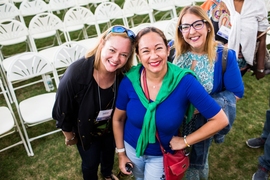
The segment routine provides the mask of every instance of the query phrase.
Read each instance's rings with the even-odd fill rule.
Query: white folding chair
[[[77,3],[76,0],[50,0],[49,2],[50,10],[53,12],[57,12],[55,13],[60,14],[60,12],[62,9],[65,13],[69,8],[74,7],[78,4]]]
[[[116,3],[110,2],[104,2],[100,4],[96,7],[96,8],[94,13],[98,24],[108,23],[106,24],[110,27],[116,19],[117,20],[122,20],[124,26],[129,27],[127,19],[123,14],[123,11],[120,6],[119,7]],[[108,28],[107,26],[106,29]]]
[[[42,0],[23,0],[19,7],[19,10],[23,19],[26,17],[33,16],[37,14],[45,12],[49,12],[49,5]]]
[[[146,27],[149,27],[154,26],[150,23],[143,23],[139,25],[132,28],[130,29],[136,34],[142,29]]]
[[[35,95],[23,94],[16,91],[15,90],[12,82],[17,81],[21,81],[22,83],[25,81],[30,81],[35,78],[42,76],[43,77],[48,74],[53,74],[53,77],[59,81],[56,71],[53,67],[50,61],[35,52],[27,52],[20,55],[15,59],[11,63],[7,72],[7,78],[8,86],[10,90],[16,108],[18,112],[19,117],[23,130],[29,149],[31,155],[35,155],[34,154],[31,143],[32,141],[49,135],[60,131],[60,129],[51,128],[53,130],[45,133],[39,133],[43,130],[36,130],[30,137],[28,131],[31,131],[34,127],[49,121],[52,120],[52,109],[54,104],[56,92],[47,93],[42,91],[37,90]],[[37,89],[35,86],[31,88]],[[29,87],[27,87],[26,92]]]
[[[166,13],[158,20],[156,18],[156,21],[163,20],[168,19],[167,16],[170,15],[170,19],[179,17],[177,15],[176,9],[174,3],[174,1],[172,0],[149,0],[149,4],[152,9],[156,11],[157,12],[153,15],[155,15],[161,12]]]
[[[39,13],[41,14],[36,14],[30,21],[28,29],[29,29],[29,33],[33,40],[35,44],[37,42],[35,41],[46,40],[47,43],[49,41],[49,38],[53,38],[53,39],[50,44],[48,43],[44,44],[46,43],[42,43],[44,46],[40,47],[41,46],[37,46],[37,51],[38,51],[52,47],[62,44],[60,33],[63,32],[65,40],[68,41],[69,39],[65,31],[65,29],[64,25],[62,21],[59,17],[54,14],[50,13]],[[54,42],[57,41],[57,43]]]
[[[1,146],[0,152],[2,152],[9,149],[21,144],[23,144],[27,154],[29,156],[31,155],[27,146],[27,144],[23,135],[20,128],[13,110],[6,93],[6,90],[3,85],[1,79],[0,80],[0,88],[5,101],[5,105],[0,106],[0,138],[5,138],[12,134],[17,133],[19,134],[20,138],[19,140],[10,139],[8,145],[4,146]]]
[[[173,19],[166,21],[162,21],[154,23],[153,26],[158,28],[163,31],[165,35],[167,40],[171,40],[174,39],[175,33],[177,29],[176,30],[176,26],[178,19],[179,18],[173,18]]]
[[[28,30],[26,26],[21,22],[16,20],[2,20],[4,21],[0,21],[0,46],[1,54],[0,56],[1,60],[13,55],[15,54],[10,54],[6,53],[4,48],[7,47],[9,47],[20,44],[21,43],[25,43],[25,51],[18,50],[16,53],[17,54],[20,52],[31,51],[35,51],[36,48],[34,43],[33,45],[32,42],[29,36]]]
[[[0,20],[3,21],[1,20],[15,19],[20,21],[22,20],[21,18],[19,9],[12,3],[8,2],[0,2]]]
[[[131,17],[131,21],[132,27],[138,26],[134,24],[134,20],[133,19],[137,16],[143,19],[139,22],[139,25],[143,23],[154,23],[155,21],[153,13],[153,9],[150,7],[147,1],[148,0],[125,0],[124,3],[123,8],[124,14],[127,13],[131,13],[134,15]],[[148,19],[150,20],[146,22],[146,19]],[[141,17],[146,16],[143,18]]]
[[[90,26],[94,25],[95,27],[96,34],[91,36],[97,36],[100,34],[100,30],[98,25],[96,22],[94,14],[88,9],[84,7],[78,6],[79,7],[74,7],[69,9],[66,13],[64,17],[64,21],[63,21],[65,28],[65,30],[68,36],[70,42],[72,40],[70,36],[71,31],[72,32],[76,32],[81,31],[79,32],[83,34],[83,38],[86,39],[87,39],[89,35],[88,36],[87,29],[91,27]],[[80,36],[80,34],[79,34],[77,39],[75,40],[79,40]]]
[[[178,9],[178,7],[182,8],[188,6],[193,5],[193,0],[174,0],[174,4]]]
[[[59,46],[53,57],[53,62],[52,62],[54,67],[57,71],[60,70],[66,69],[70,64],[82,57],[85,56],[86,52],[87,52],[87,48],[83,46],[77,42],[67,42]],[[56,85],[58,88],[59,80],[58,82],[56,78]],[[62,76],[62,74],[57,76]]]

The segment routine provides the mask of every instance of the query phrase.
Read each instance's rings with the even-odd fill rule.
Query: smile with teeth
[[[160,61],[155,61],[157,62],[150,62],[149,64],[152,66],[156,66],[160,64]]]
[[[199,39],[201,37],[199,36],[195,37],[191,37],[190,39],[193,41],[195,41]]]
[[[108,60],[109,63],[114,66],[117,66],[117,63],[111,62],[113,61]]]

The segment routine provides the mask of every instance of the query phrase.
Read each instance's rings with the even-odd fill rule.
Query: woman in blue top
[[[192,71],[179,68],[166,60],[169,54],[169,48],[167,45],[167,41],[162,31],[153,27],[148,27],[141,30],[137,35],[135,40],[136,52],[141,63],[134,67],[129,71],[121,82],[116,102],[116,107],[113,118],[113,130],[115,138],[119,161],[119,167],[123,173],[128,174],[133,173],[136,180],[143,179],[149,180],[156,179],[164,179],[163,158],[159,143],[155,136],[157,130],[163,147],[170,152],[181,149],[210,137],[228,124],[228,120],[224,112],[220,107],[208,94],[194,76]],[[178,132],[191,102],[203,115],[209,119],[209,122],[193,133],[185,137],[179,137]],[[127,162],[132,162],[133,166],[133,172],[126,171],[125,166]],[[145,95],[149,95],[149,100]]]
[[[243,97],[244,92],[244,88],[235,53],[233,50],[228,49],[226,66],[226,70],[223,74],[222,67],[222,55],[223,47],[217,44],[214,39],[215,35],[213,26],[205,11],[200,6],[188,6],[181,11],[178,22],[178,30],[177,30],[174,44],[175,52],[175,56],[174,63],[179,67],[193,70],[197,76],[199,81],[207,92],[212,95],[224,110],[231,106],[230,110],[226,112],[231,126],[235,118],[236,110],[235,106],[237,100]],[[208,179],[208,153],[211,141],[208,139],[204,141],[193,145],[190,157],[190,166],[186,174],[186,179],[190,180],[197,179]],[[199,109],[195,111],[194,115],[196,130],[208,122],[208,117],[204,116],[202,112]],[[222,142],[224,139],[219,139],[215,142]],[[227,133],[227,130],[223,135]]]

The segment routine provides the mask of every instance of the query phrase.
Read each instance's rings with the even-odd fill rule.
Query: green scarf
[[[147,110],[145,115],[143,124],[141,132],[139,138],[137,142],[136,151],[136,157],[143,155],[148,143],[155,143],[155,139],[156,129],[155,119],[156,107],[169,96],[179,83],[184,76],[189,73],[196,77],[193,71],[186,69],[182,69],[173,64],[169,62],[167,62],[168,68],[166,75],[164,77],[162,84],[155,101],[150,103],[146,97],[141,86],[140,77],[141,76],[140,71],[142,64],[138,64],[137,66],[132,67],[130,71],[126,74],[130,81],[131,81],[134,88],[140,100],[143,105]],[[192,116],[194,111],[194,107],[190,103],[187,113],[187,121],[189,122]]]

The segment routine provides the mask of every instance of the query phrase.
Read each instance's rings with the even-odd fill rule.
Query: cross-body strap
[[[265,31],[258,36],[257,35],[257,39],[258,39],[265,34],[270,30],[270,27],[268,27]]]
[[[150,100],[150,97],[147,85],[146,76],[146,72],[144,68],[142,71],[143,90],[147,99]],[[157,139],[159,142],[162,153],[165,153],[166,152],[162,145],[160,140],[159,137],[157,130],[156,131],[156,135]]]
[[[223,76],[226,70],[227,62],[228,49],[224,47],[223,46],[222,59],[222,74]]]

